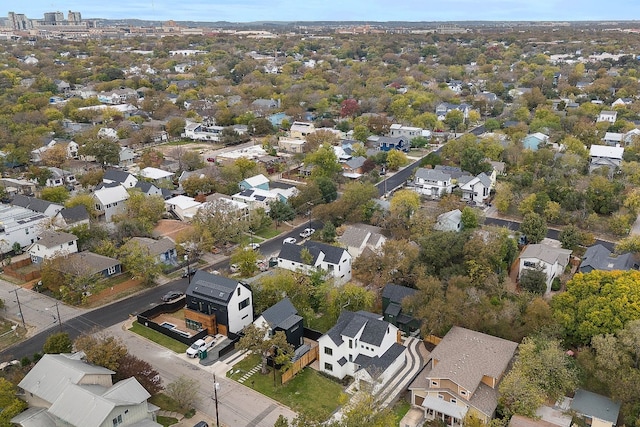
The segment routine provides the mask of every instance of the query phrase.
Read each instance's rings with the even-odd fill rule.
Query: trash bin
[[[204,350],[200,350],[198,354],[200,359],[202,360],[207,358],[208,354],[206,349]]]

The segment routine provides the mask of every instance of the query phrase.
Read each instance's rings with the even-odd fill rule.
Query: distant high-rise
[[[74,12],[70,10],[68,12],[68,17],[67,19],[70,24],[78,24],[82,21],[81,14],[80,12]]]
[[[55,12],[48,12],[44,13],[44,23],[47,25],[52,25],[61,24],[64,20],[64,16],[62,12],[57,11]]]
[[[15,30],[26,30],[32,28],[31,21],[23,14],[17,14],[13,12],[9,12],[8,15],[9,26],[10,26]]]

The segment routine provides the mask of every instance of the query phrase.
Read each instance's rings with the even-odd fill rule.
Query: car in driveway
[[[313,234],[315,233],[315,229],[311,228],[306,228],[300,233],[300,237],[304,239],[309,237]]]
[[[161,297],[161,298],[163,302],[168,302],[176,299],[184,295],[183,294],[183,293],[179,291],[170,291]]]
[[[295,244],[297,241],[297,239],[293,237],[288,237],[283,240],[283,243],[288,244]]]
[[[193,426],[195,427],[209,427],[209,426],[205,421],[202,421],[198,422],[198,423]]]

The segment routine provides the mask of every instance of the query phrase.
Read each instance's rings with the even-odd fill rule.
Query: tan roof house
[[[517,343],[464,328],[454,326],[445,336],[432,352],[423,369],[409,387],[414,417],[417,409],[424,412],[420,421],[437,419],[452,427],[461,426],[466,415],[470,414],[486,423],[493,417],[498,401],[498,385],[508,369],[518,345]],[[400,423],[404,426],[417,426],[422,424]]]

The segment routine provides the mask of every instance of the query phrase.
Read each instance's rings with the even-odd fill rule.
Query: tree
[[[332,179],[342,170],[342,168],[338,161],[338,159],[332,146],[327,144],[322,144],[315,152],[306,154],[304,161],[304,165],[313,166],[312,173],[312,177],[318,177],[322,176]]]
[[[11,419],[22,412],[28,407],[27,403],[17,397],[18,390],[11,382],[4,378],[0,378],[0,408],[3,408],[0,412],[0,427],[9,427],[13,425],[10,421]]]
[[[461,169],[469,172],[474,175],[478,175],[482,172],[488,172],[491,170],[491,166],[485,159],[485,154],[475,145],[471,145],[473,146],[468,146],[462,151],[460,159],[460,163]]]
[[[452,131],[456,131],[462,128],[464,121],[464,113],[459,110],[455,109],[448,112],[445,117],[444,122],[449,128]]]
[[[85,144],[80,146],[79,150],[79,154],[83,156],[90,156],[94,157],[96,162],[101,165],[117,165],[120,161],[120,145],[116,142],[108,139],[98,138],[91,138],[85,142]]]
[[[387,155],[387,161],[386,159],[387,166],[389,170],[395,171],[406,165],[408,161],[406,154],[399,150],[390,150]]]
[[[37,181],[38,185],[42,187],[46,186],[47,180],[51,178],[52,174],[51,170],[34,166],[30,166],[29,169],[28,177]]]
[[[526,237],[528,242],[533,243],[538,243],[543,240],[546,236],[547,232],[547,226],[545,220],[539,214],[532,212],[534,213],[527,213],[524,218],[522,223],[520,225],[520,230]]]
[[[306,135],[305,139],[306,141],[303,147],[305,153],[312,153],[316,151],[321,146],[326,144],[332,146],[336,144],[340,141],[339,137],[332,130],[321,129],[307,135]]]
[[[622,239],[616,244],[615,248],[615,252],[619,254],[627,252],[640,253],[640,236],[634,235]]]
[[[213,202],[210,202],[198,210],[192,222],[194,229],[193,239],[203,250],[211,250],[217,245],[221,245],[235,240],[247,230],[249,225],[246,220],[240,217],[235,210],[229,209],[229,205],[224,200],[218,200]]]
[[[466,205],[462,210],[461,220],[463,229],[474,229],[478,227],[479,223],[479,216],[476,210]]]
[[[63,186],[56,187],[49,187],[42,189],[41,194],[41,198],[54,203],[63,204],[70,196],[69,190]]]
[[[523,371],[517,371],[513,370],[504,378],[499,387],[499,402],[504,412],[507,416],[516,415],[521,415],[533,418],[536,416],[536,409],[543,405],[545,401],[544,393],[538,385],[534,382],[530,382]]]
[[[143,151],[138,164],[141,169],[148,167],[156,167],[156,168],[160,166],[164,160],[164,154],[160,151],[153,149],[148,148]]]
[[[217,181],[213,178],[206,176],[199,176],[193,175],[182,181],[181,185],[187,196],[194,197],[200,194],[210,194],[216,191],[217,185]]]
[[[404,189],[395,192],[390,201],[390,212],[393,218],[396,218],[403,222],[407,222],[420,207],[420,197],[416,191]]]
[[[397,424],[396,416],[390,407],[384,407],[376,396],[369,390],[361,390],[357,399],[352,399],[345,408],[343,412],[343,416],[339,421],[329,422],[326,427],[387,427]]]
[[[41,154],[42,163],[48,166],[60,168],[67,160],[67,151],[65,145],[61,144],[57,144],[52,147],[48,149]]]
[[[246,247],[240,247],[234,251],[230,259],[232,263],[238,265],[240,274],[244,277],[249,277],[256,271],[257,267],[258,253],[254,250],[248,246]]]
[[[341,312],[346,309],[350,311],[358,311],[362,310],[367,311],[371,310],[375,301],[376,296],[374,292],[357,285],[348,283],[340,287],[333,287],[328,293],[326,302],[327,312],[332,318],[337,320]]]
[[[285,221],[289,221],[295,218],[295,212],[293,208],[286,202],[278,199],[273,201],[269,203],[269,215],[276,223],[276,228],[280,223]]]
[[[125,209],[123,213],[114,217],[114,222],[120,224],[125,223],[136,224],[136,229],[143,230],[145,234],[150,234],[152,230],[161,218],[165,211],[164,199],[160,196],[156,195],[147,196],[136,188],[129,191],[129,197],[125,202]]]
[[[595,270],[587,274],[577,274],[566,284],[566,291],[553,297],[551,304],[555,317],[563,328],[567,341],[572,344],[588,344],[593,336],[598,335],[615,333],[626,325],[629,321],[640,319],[640,271],[605,271]]]
[[[317,176],[313,181],[317,186],[321,194],[322,200],[325,203],[330,203],[336,200],[338,196],[337,187],[334,181],[328,177],[324,176]],[[317,204],[320,200],[311,200],[312,204]]]
[[[511,204],[513,200],[513,194],[511,185],[509,183],[499,182],[497,184],[496,195],[494,199],[494,203],[498,211],[502,214],[507,213]]]
[[[360,141],[361,143],[365,143],[367,139],[370,135],[370,132],[368,128],[364,125],[356,125],[353,130],[353,137],[356,141]]]
[[[220,142],[224,145],[231,146],[241,144],[247,142],[251,139],[249,135],[245,133],[246,134],[241,134],[231,127],[226,127],[221,131]]]
[[[358,114],[359,110],[359,104],[357,100],[352,98],[349,98],[342,101],[340,109],[340,116],[344,118],[345,117],[354,117]]]
[[[130,273],[133,279],[141,280],[143,284],[148,286],[153,284],[156,278],[161,274],[162,270],[161,265],[156,262],[156,257],[150,253],[148,247],[142,245],[136,241],[129,240],[118,250],[118,257],[126,271]]]
[[[336,236],[336,229],[332,222],[329,222],[325,223],[323,228],[321,231],[321,235],[322,241],[329,243],[331,243],[335,240]]]
[[[249,351],[249,352],[260,356],[262,361],[261,372],[264,374],[268,373],[267,366],[267,359],[277,354],[286,354],[289,358],[293,357],[293,346],[287,342],[284,331],[278,331],[272,335],[268,333],[267,328],[258,327],[251,323],[243,329],[243,335],[237,343],[236,348]]]
[[[580,245],[582,240],[582,234],[580,230],[574,225],[570,224],[560,231],[559,235],[559,239],[562,244],[562,247],[566,249],[574,249]]]
[[[163,391],[162,380],[159,373],[148,362],[128,353],[123,356],[119,362],[119,365],[114,377],[114,383],[134,376],[138,382],[152,395],[155,395]]]
[[[173,117],[167,121],[166,130],[171,136],[175,137],[179,137],[184,131],[186,123],[185,119],[180,117]]]
[[[64,332],[61,332],[52,334],[48,337],[43,346],[43,353],[48,354],[70,353],[72,350],[72,342],[68,333]]]
[[[193,409],[199,401],[199,384],[197,380],[189,378],[185,376],[181,376],[173,382],[168,384],[164,393],[171,398],[185,411]]]
[[[523,269],[520,275],[519,283],[521,288],[530,292],[537,294],[544,294],[547,288],[547,277],[541,266],[534,268],[529,268]]]
[[[187,151],[181,156],[180,161],[183,168],[188,171],[193,171],[204,167],[204,162],[201,155],[194,151]]]
[[[119,364],[123,357],[127,353],[127,349],[120,339],[112,336],[104,335],[80,335],[74,342],[74,347],[75,351],[83,351],[88,362],[114,371],[118,370]]]
[[[85,189],[91,186],[96,186],[102,182],[104,174],[104,170],[100,169],[88,171],[78,177],[78,181]]]

